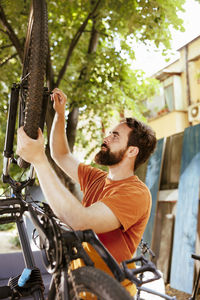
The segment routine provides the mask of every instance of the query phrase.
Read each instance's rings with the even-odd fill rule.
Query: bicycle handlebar
[[[148,243],[143,241],[143,238],[142,238],[140,243],[139,246],[139,247],[141,250],[142,255],[145,255],[147,252],[153,259],[155,256],[155,254],[148,245]]]

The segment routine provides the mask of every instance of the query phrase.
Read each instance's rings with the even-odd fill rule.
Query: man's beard
[[[108,148],[106,144],[102,144],[101,147],[104,147],[108,150],[100,150],[96,155],[94,159],[94,161],[98,164],[107,166],[111,166],[117,164],[121,162],[127,149],[127,148],[119,150],[119,151],[115,153],[111,152],[109,148]]]

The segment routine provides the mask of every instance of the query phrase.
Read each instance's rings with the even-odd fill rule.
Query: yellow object
[[[95,262],[95,267],[105,272],[111,276],[114,277],[112,273],[104,261],[99,255],[96,251],[91,245],[87,243],[83,243],[83,246],[85,250],[90,257],[93,262]],[[133,296],[136,294],[136,286],[131,282],[127,279],[125,279],[122,283],[121,281],[122,286],[124,286],[127,291]],[[74,269],[85,266],[84,265],[84,263],[82,259],[77,259],[72,262],[72,269]],[[94,296],[87,293],[85,293],[80,295],[82,299],[90,300],[95,299]],[[130,265],[129,263],[129,268],[136,268],[136,267],[135,263],[131,263]]]

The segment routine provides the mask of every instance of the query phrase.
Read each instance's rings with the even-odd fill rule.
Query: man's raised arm
[[[53,106],[56,112],[52,126],[50,137],[50,145],[51,155],[53,159],[60,168],[70,177],[77,182],[79,182],[78,177],[78,168],[79,162],[71,153],[69,148],[65,130],[65,108],[67,97],[62,91],[56,88],[53,91],[51,98],[54,102]]]

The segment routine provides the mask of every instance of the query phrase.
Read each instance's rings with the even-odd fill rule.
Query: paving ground
[[[185,293],[177,290],[176,289],[172,289],[169,285],[168,283],[166,286],[166,293],[171,296],[176,296],[177,300],[188,300],[191,295]],[[200,295],[198,295],[195,300],[200,300]]]
[[[0,253],[3,253],[14,252],[21,249],[19,249],[19,248],[15,246],[13,241],[16,235],[16,233],[14,232],[9,232],[11,231],[5,232],[7,231],[0,231]]]

